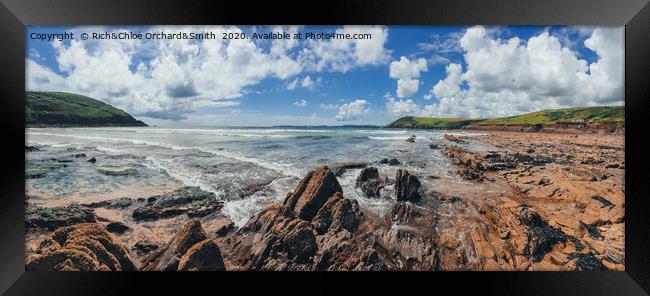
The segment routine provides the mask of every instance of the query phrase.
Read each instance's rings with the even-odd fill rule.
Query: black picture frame
[[[380,0],[370,1],[265,2],[231,1],[227,2],[152,0],[94,0],[0,0],[0,123],[3,139],[0,218],[0,291],[10,295],[60,295],[135,294],[137,288],[145,288],[148,294],[177,291],[184,294],[201,293],[203,288],[221,293],[227,288],[231,292],[243,291],[248,292],[255,288],[262,292],[347,292],[357,289],[366,293],[396,289],[402,294],[413,289],[438,293],[474,292],[484,294],[567,295],[646,295],[650,289],[650,197],[648,177],[650,142],[646,137],[647,117],[650,111],[650,9],[647,0],[608,1],[604,0],[564,0],[530,1],[513,0],[471,1],[427,1],[423,0],[393,1]],[[420,25],[584,25],[625,26],[625,122],[626,194],[625,272],[453,272],[431,273],[270,273],[192,273],[98,272],[92,273],[70,272],[26,272],[24,264],[24,162],[25,32],[25,25],[129,25],[178,24],[206,25],[211,24],[351,24]]]

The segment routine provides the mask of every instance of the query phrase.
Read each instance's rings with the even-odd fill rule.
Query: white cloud
[[[340,107],[339,106],[338,104],[321,104],[320,103],[319,108],[326,110],[336,110]]]
[[[384,47],[389,33],[385,27],[377,26],[346,26],[336,30],[335,33],[344,34],[371,34],[371,39],[342,39],[320,40],[308,40],[306,47],[302,49],[299,55],[298,60],[307,70],[319,72],[324,70],[328,70],[338,72],[347,72],[354,68],[372,65],[381,65],[386,63],[390,57],[390,52]]]
[[[397,96],[402,97],[409,97],[416,93],[419,89],[420,80],[419,82],[420,72],[427,72],[427,61],[423,57],[411,62],[408,58],[402,56],[399,61],[394,61],[390,63],[389,73],[390,77],[397,80]]]
[[[296,78],[289,83],[288,83],[286,88],[289,90],[293,90],[297,88],[297,87],[301,87],[306,88],[313,91],[317,83],[313,81],[309,75],[307,75],[302,79]]]
[[[357,119],[361,116],[367,114],[371,111],[370,104],[368,101],[360,99],[344,104],[340,106],[337,112],[335,119],[338,121],[353,121]]]
[[[397,99],[389,97],[386,104],[386,111],[390,114],[396,116],[418,116],[423,115],[418,105],[411,99]]]
[[[306,100],[302,99],[302,100],[297,101],[292,104],[299,107],[305,107],[309,104],[308,103]]]
[[[431,116],[444,117],[486,117],[507,116],[544,109],[565,107],[616,104],[623,104],[623,28],[596,28],[584,42],[585,46],[597,54],[598,60],[590,64],[567,46],[563,46],[560,39],[546,31],[525,40],[515,37],[508,40],[502,40],[489,33],[485,28],[478,26],[468,29],[460,40],[460,44],[464,52],[466,71],[462,72],[460,64],[452,63],[446,67],[447,76],[433,87],[426,97],[437,97],[437,103],[423,107],[423,112]]]

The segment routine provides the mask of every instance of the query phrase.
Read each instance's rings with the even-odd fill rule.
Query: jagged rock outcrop
[[[380,191],[383,186],[382,185],[379,177],[379,173],[377,167],[369,167],[361,170],[361,171],[355,182],[355,187],[361,189],[363,193],[366,197],[374,197],[379,196]]]
[[[421,184],[419,180],[416,176],[411,175],[407,170],[398,169],[396,174],[395,189],[395,194],[397,201],[407,201],[416,202],[420,200],[421,196]]]
[[[109,234],[104,227],[96,223],[81,223],[73,226],[63,227],[58,229],[41,240],[33,256],[29,257],[25,268],[30,271],[126,271],[135,270],[136,268],[126,249]]]
[[[311,220],[317,213],[326,200],[337,192],[342,192],[342,189],[335,176],[326,165],[319,169],[314,171],[310,171],[301,181],[293,192],[288,194],[284,202],[285,208],[293,213],[299,218],[305,220]]]
[[[177,234],[173,237],[171,241],[163,246],[158,250],[146,256],[143,260],[141,270],[150,271],[173,271],[177,270],[190,271],[214,271],[225,270],[224,263],[219,248],[213,240],[207,239],[206,234],[201,225],[199,219],[192,219],[185,224]]]
[[[342,194],[342,190],[336,178],[327,166],[323,166],[318,169],[310,172],[301,180],[294,191],[288,194],[283,203],[271,205],[253,217],[236,233],[226,238],[225,243],[227,249],[223,254],[228,254],[226,260],[239,269],[246,270],[373,270],[382,269],[382,264],[372,245],[372,235],[356,201],[345,198]]]

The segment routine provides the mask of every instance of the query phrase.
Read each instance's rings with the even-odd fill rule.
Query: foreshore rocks
[[[196,217],[202,217],[210,214],[218,210],[223,206],[222,202],[218,201],[216,197],[213,193],[207,192],[202,190],[197,187],[184,187],[163,195],[149,197],[146,200],[138,201],[136,206],[132,214],[133,219],[137,221],[154,221],[160,219],[167,218],[184,214],[191,218]],[[119,206],[120,203],[113,203],[112,206]]]
[[[586,135],[513,132],[490,132],[480,137],[463,137],[463,148],[455,146],[446,147],[443,152],[455,165],[459,176],[478,181],[469,183],[483,191],[468,194],[471,199],[462,199],[462,203],[452,203],[451,217],[444,216],[440,230],[441,268],[446,269],[521,270],[624,270],[625,253],[624,236],[624,172],[613,164],[624,164],[624,137],[617,135]],[[454,228],[459,224],[468,225],[467,230]],[[464,238],[458,242],[452,237],[460,237],[458,233],[464,233]],[[477,224],[471,224],[474,218],[479,219]],[[469,217],[459,219],[463,214]]]
[[[225,271],[225,266],[218,246],[212,239],[208,239],[198,219],[192,219],[185,224],[182,228],[172,239],[172,240],[159,249],[148,255],[143,260],[141,270],[150,271]]]
[[[26,211],[25,226],[28,229],[42,229],[51,231],[63,227],[81,223],[92,223],[97,221],[92,209],[74,204],[69,206],[63,207],[40,208],[34,207],[28,207]]]
[[[361,170],[361,171],[355,182],[355,187],[360,188],[366,197],[374,197],[379,196],[380,191],[383,186],[382,186],[377,167],[369,167]]]
[[[437,212],[432,209],[422,208],[408,202],[398,202],[390,208],[386,214],[387,224],[392,226],[388,229],[382,229],[377,232],[377,240],[384,262],[390,270],[439,270],[439,259],[438,246],[436,240]]]
[[[407,171],[402,169],[398,169],[396,173],[395,190],[395,196],[397,201],[407,201],[416,202],[420,200],[421,196],[421,184],[419,180],[416,176],[412,175]]]
[[[126,271],[135,270],[136,268],[126,249],[121,245],[108,233],[104,227],[96,223],[84,223],[60,228],[40,240],[36,254],[28,258],[25,270],[32,271]]]
[[[373,253],[372,236],[356,201],[345,198],[342,194],[342,190],[333,172],[325,165],[318,169],[310,172],[302,179],[293,192],[289,193],[283,203],[271,205],[253,217],[234,235],[226,238],[228,261],[242,270],[373,270],[382,269],[377,253]]]

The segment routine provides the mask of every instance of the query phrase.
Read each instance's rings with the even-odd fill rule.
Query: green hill
[[[436,118],[416,117],[402,117],[391,123],[386,126],[388,128],[410,128],[433,129],[454,129],[472,125],[535,125],[542,124],[573,123],[583,121],[587,123],[614,122],[624,124],[624,106],[601,106],[599,107],[583,107],[560,109],[546,110],[515,116],[499,118],[483,119]]]
[[[85,96],[70,93],[60,92],[37,92],[27,91],[26,95],[25,122],[26,126],[147,126],[144,122],[137,120],[124,111],[102,102]]]

